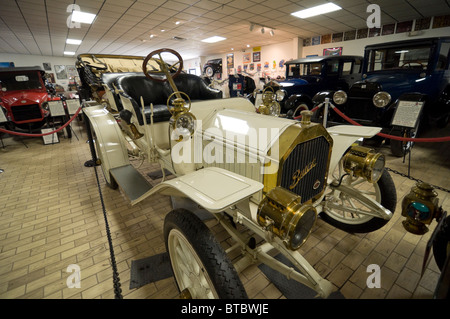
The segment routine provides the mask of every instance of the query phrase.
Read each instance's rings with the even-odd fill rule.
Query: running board
[[[131,202],[132,206],[139,202],[140,197],[147,192],[153,187],[131,164],[127,165],[110,169],[110,173]]]

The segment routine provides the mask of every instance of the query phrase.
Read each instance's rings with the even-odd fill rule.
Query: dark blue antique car
[[[309,109],[313,106],[312,99],[316,93],[325,90],[348,90],[353,83],[361,79],[361,69],[363,57],[359,56],[347,56],[322,56],[303,58],[289,61],[285,63],[286,69],[286,79],[282,81],[271,81],[265,86],[271,86],[277,94],[277,100],[280,104],[282,114],[287,114],[288,118],[300,114],[300,110]]]
[[[322,103],[327,96],[332,101],[336,93],[334,104],[345,114],[352,119],[363,125],[383,127],[382,132],[398,136],[416,137],[419,127],[426,123],[443,127],[448,123],[450,111],[450,78],[449,61],[450,37],[440,37],[391,42],[367,46],[365,50],[362,80],[353,84],[348,91],[337,93],[332,90],[321,92],[314,97],[315,103]],[[402,156],[411,147],[412,143],[405,143],[395,140],[390,141],[392,153],[397,156]],[[331,123],[345,121],[331,111],[329,112]]]

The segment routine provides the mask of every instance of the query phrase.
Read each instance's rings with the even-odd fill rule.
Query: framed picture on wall
[[[66,79],[68,78],[67,73],[66,66],[64,65],[55,65],[55,68],[56,78],[61,80]]]
[[[251,61],[251,54],[249,53],[245,53],[243,56],[243,63],[250,63]]]
[[[79,76],[78,75],[78,73],[74,65],[66,65],[66,70],[69,77]]]
[[[43,65],[44,70],[47,71],[51,71],[51,63],[47,62],[44,62]]]
[[[227,55],[227,68],[234,68],[234,54],[232,53],[228,54]]]
[[[334,48],[327,48],[323,50],[323,56],[338,56],[342,55],[342,47],[336,47]]]
[[[261,60],[261,52],[253,52],[253,62],[260,62]]]
[[[0,68],[2,68],[15,67],[14,62],[0,62]]]

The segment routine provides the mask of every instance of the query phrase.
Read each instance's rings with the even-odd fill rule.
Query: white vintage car
[[[371,137],[381,130],[374,127],[338,126],[326,129],[322,125],[310,122],[311,111],[304,111],[302,122],[257,113],[253,104],[243,98],[221,98],[221,93],[210,88],[198,77],[180,73],[184,65],[179,54],[169,48],[151,52],[146,58],[91,55],[87,54],[78,56],[78,68],[86,74],[96,101],[85,102],[83,111],[86,116],[91,140],[93,159],[101,167],[108,185],[114,188],[120,187],[134,205],[157,193],[173,197],[174,209],[166,215],[164,226],[165,241],[176,281],[183,296],[191,298],[246,298],[247,294],[237,274],[253,263],[262,263],[313,289],[322,297],[328,297],[333,287],[329,281],[321,277],[297,250],[307,239],[318,216],[337,227],[352,232],[370,232],[383,226],[391,219],[396,205],[396,190],[389,173],[384,170],[384,156],[354,143],[359,139]],[[206,225],[195,215],[197,209],[212,213],[236,242],[232,248],[240,250],[242,256],[234,265]],[[152,187],[129,162],[129,154],[145,156],[148,161],[160,163],[162,171],[169,170],[175,177]],[[271,250],[278,250],[295,265],[295,270],[272,257]],[[270,109],[270,105],[262,105],[261,109]],[[99,90],[106,90],[104,95],[98,94]],[[255,236],[262,239],[256,245]]]

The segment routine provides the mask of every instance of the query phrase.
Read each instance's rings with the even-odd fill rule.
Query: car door
[[[346,91],[357,81],[361,79],[361,70],[362,60],[358,59],[353,59],[351,60],[342,60],[340,64],[339,73],[339,80],[338,80],[340,88]]]

